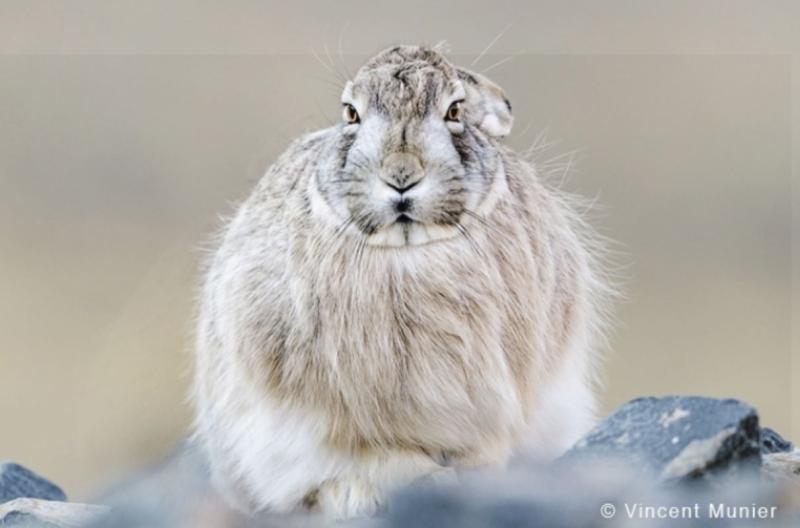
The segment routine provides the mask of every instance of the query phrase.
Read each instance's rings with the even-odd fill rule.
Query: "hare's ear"
[[[510,133],[513,123],[513,116],[511,112],[511,105],[501,88],[484,76],[458,67],[457,72],[465,90],[465,98],[464,105],[466,112],[466,120],[487,134],[494,137],[503,137]]]

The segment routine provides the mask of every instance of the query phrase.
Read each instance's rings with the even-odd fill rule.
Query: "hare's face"
[[[343,122],[338,129],[336,171],[318,176],[319,192],[332,208],[362,232],[368,244],[388,246],[418,245],[458,235],[463,216],[474,214],[490,193],[498,170],[498,157],[493,136],[506,135],[511,125],[510,107],[499,89],[484,78],[455,68],[436,52],[418,47],[401,47],[385,51],[367,63],[347,85],[342,96]]]

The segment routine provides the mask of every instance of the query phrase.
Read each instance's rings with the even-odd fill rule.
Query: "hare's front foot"
[[[353,518],[374,516],[384,503],[384,493],[372,483],[358,477],[329,480],[322,484],[311,498],[325,515],[336,520],[341,520]]]
[[[308,496],[309,506],[313,509],[320,509],[326,516],[339,520],[373,516],[386,506],[386,492],[375,484],[359,477],[353,477],[326,481],[313,493]],[[458,480],[457,472],[452,468],[440,467],[413,480],[412,483],[429,483],[437,485],[455,484]]]
[[[313,510],[320,510],[326,517],[339,520],[352,518],[373,516],[385,507],[388,496],[398,488],[420,480],[442,481],[455,479],[455,470],[443,467],[422,451],[397,451],[391,450],[372,454],[356,460],[351,459],[351,470],[342,472],[324,481],[312,492],[308,494],[304,502],[306,506]]]

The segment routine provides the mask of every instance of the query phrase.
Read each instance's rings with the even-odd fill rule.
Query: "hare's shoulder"
[[[308,133],[293,141],[267,171],[259,186],[259,190],[268,190],[282,194],[297,188],[301,181],[317,170],[324,170],[332,145],[335,140],[336,128],[332,127],[318,131]]]

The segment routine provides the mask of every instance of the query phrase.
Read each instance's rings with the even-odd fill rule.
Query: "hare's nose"
[[[387,185],[399,193],[405,192],[409,190],[420,182],[424,175],[421,162],[417,156],[410,153],[401,152],[399,153],[392,153],[385,157],[379,174],[380,179]]]

